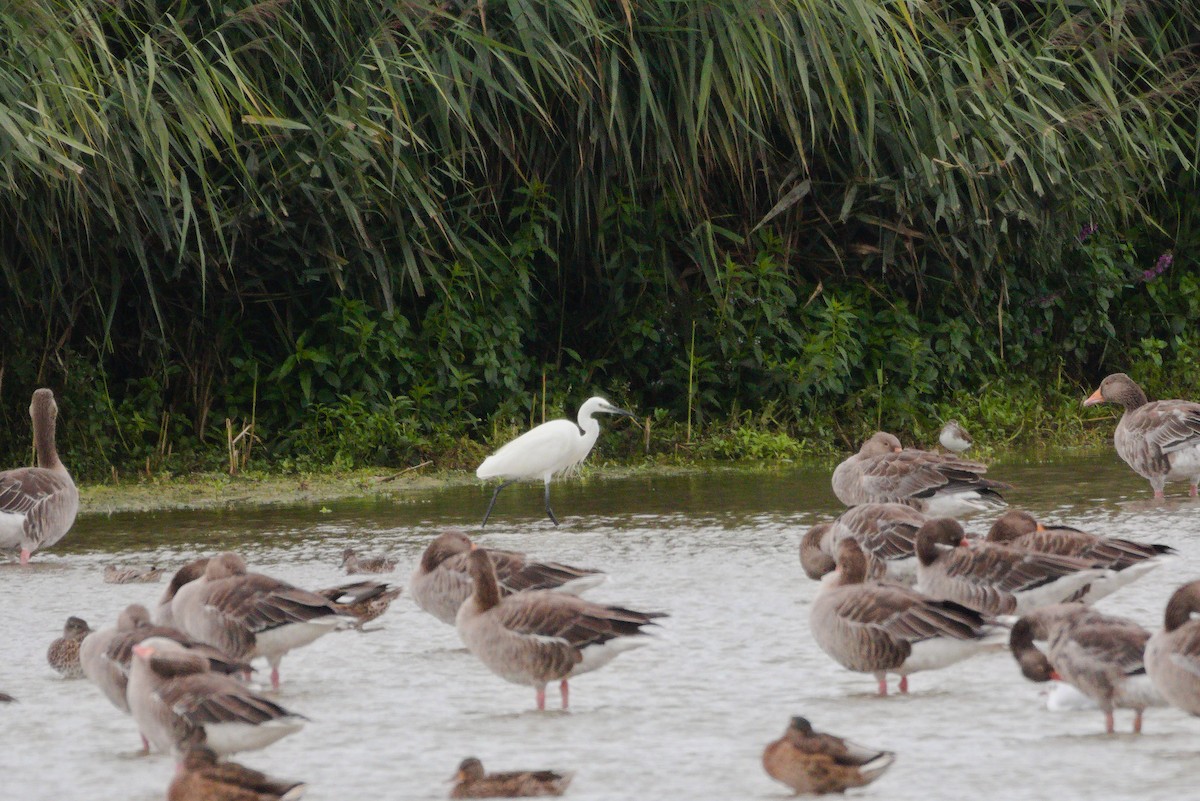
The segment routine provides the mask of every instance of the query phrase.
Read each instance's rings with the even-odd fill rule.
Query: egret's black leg
[[[551,508],[550,503],[550,482],[545,482],[545,510],[556,527],[560,524]]]
[[[510,485],[514,481],[507,481],[498,485],[490,501],[481,524],[481,528],[485,527],[497,498],[501,490]]]

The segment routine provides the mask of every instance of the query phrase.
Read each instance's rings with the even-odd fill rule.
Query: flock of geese
[[[1145,708],[1169,704],[1200,716],[1200,580],[1179,587],[1166,607],[1163,629],[1153,634],[1131,620],[1097,612],[1090,604],[1144,575],[1173,554],[1173,548],[1044,524],[1023,511],[1006,511],[983,538],[967,535],[956,517],[1004,507],[1005,484],[986,477],[986,465],[958,456],[972,441],[953,421],[942,430],[943,452],[904,448],[895,436],[879,431],[833,471],[832,490],[850,508],[835,520],[812,527],[800,540],[800,566],[822,585],[808,612],[811,637],[818,647],[846,669],[873,675],[883,696],[892,675],[906,694],[910,674],[946,667],[981,652],[1009,648],[1024,677],[1037,682],[1063,681],[1100,708],[1112,733],[1114,709],[1133,709],[1137,733]],[[266,747],[304,727],[306,718],[278,703],[283,656],[332,632],[357,627],[384,614],[401,589],[370,579],[314,591],[251,570],[241,555],[226,551],[177,568],[154,608],[132,603],[113,624],[94,631],[81,618],[71,616],[46,657],[64,677],[87,677],[117,709],[133,717],[145,750],[176,754],[179,768],[168,790],[168,801],[232,801],[300,798],[305,785],[275,780],[223,757]],[[547,686],[558,683],[562,708],[569,708],[569,679],[604,666],[624,651],[643,645],[664,613],[591,602],[579,596],[606,579],[601,571],[527,559],[522,553],[481,547],[459,532],[448,530],[429,542],[406,588],[418,607],[456,630],[477,662],[504,680],[534,689],[537,709],[544,709]],[[1113,402],[1125,407],[1114,437],[1118,454],[1162,496],[1166,481],[1187,480],[1194,498],[1200,478],[1200,404],[1178,400],[1151,402],[1128,376],[1114,373],[1084,404]],[[20,550],[21,563],[67,534],[78,510],[78,494],[54,447],[54,394],[39,388],[31,404],[38,466],[0,472],[0,546]],[[766,773],[800,793],[838,792],[876,780],[896,756],[815,731],[806,718],[793,717],[782,737],[767,746],[762,759]],[[546,514],[558,525],[549,503],[550,480],[584,460],[600,432],[595,414],[631,414],[596,397],[580,409],[579,422],[560,420],[538,426],[500,449],[480,466],[479,477],[502,479],[484,516],[485,524],[500,489],[518,479],[543,479]],[[460,763],[451,798],[561,795],[572,775],[543,770],[487,774],[477,758]],[[391,572],[397,562],[344,551],[341,565],[348,573]],[[156,581],[165,570],[106,569],[106,582]],[[270,665],[270,692],[250,684],[251,661],[262,657]]]

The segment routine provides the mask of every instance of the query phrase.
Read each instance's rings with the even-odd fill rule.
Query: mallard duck
[[[894,753],[861,746],[833,735],[815,732],[807,719],[798,716],[792,718],[782,737],[768,745],[763,753],[762,761],[765,770],[772,778],[790,787],[798,794],[841,793],[850,788],[864,786],[878,779],[896,759]]]
[[[381,616],[390,606],[393,600],[400,596],[402,589],[379,581],[367,580],[330,588],[317,590],[317,593],[325,597],[335,604],[340,613],[357,618],[354,628],[361,630],[363,625]]]
[[[346,548],[343,552],[341,564],[347,574],[364,573],[380,573],[391,572],[396,568],[397,560],[384,556],[371,556],[363,557],[358,555],[354,549]]]
[[[233,762],[218,762],[216,753],[205,747],[196,747],[186,752],[168,789],[167,801],[295,801],[303,796],[308,786],[302,783],[276,780],[260,772]]]
[[[539,771],[516,771],[487,774],[480,760],[470,756],[461,762],[453,780],[455,785],[450,794],[451,798],[533,797],[562,795],[573,778],[573,772],[561,773],[547,770]]]
[[[103,574],[103,580],[107,583],[117,584],[136,583],[151,583],[158,582],[166,570],[155,566],[149,567],[106,565]]]

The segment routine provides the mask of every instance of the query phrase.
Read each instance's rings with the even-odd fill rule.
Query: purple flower
[[[1077,236],[1078,242],[1083,242],[1098,231],[1099,229],[1098,225],[1093,222],[1090,222],[1082,226]]]
[[[1161,254],[1157,259],[1154,267],[1143,272],[1142,277],[1143,282],[1148,282],[1160,276],[1170,267],[1173,262],[1173,254],[1169,251]]]

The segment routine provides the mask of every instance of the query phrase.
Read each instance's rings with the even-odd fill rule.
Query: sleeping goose
[[[812,527],[802,540],[800,551],[801,563],[808,577],[818,580],[834,570],[838,543],[845,537],[853,537],[862,548],[867,559],[869,579],[887,578],[900,583],[911,585],[916,581],[915,550],[915,533],[928,518],[910,506],[894,503],[868,503],[853,507],[840,515],[835,521]]]
[[[157,750],[181,753],[194,746],[206,746],[219,755],[262,748],[304,727],[304,717],[292,713],[249,689],[231,677],[211,672],[208,659],[167,638],[151,637],[132,647],[133,657],[127,692],[131,712],[142,733]]]
[[[172,604],[175,596],[183,586],[202,577],[207,567],[209,559],[205,556],[192,561],[179,568],[172,577],[159,601],[155,610],[154,619],[159,625],[168,626],[175,626],[172,611]]]
[[[972,439],[963,427],[955,420],[949,420],[944,425],[939,434],[939,444],[948,451],[955,454],[962,453],[971,447]]]
[[[218,648],[237,660],[264,656],[271,666],[271,684],[276,690],[280,685],[278,665],[288,651],[308,644],[330,631],[351,626],[357,621],[351,616],[345,615],[328,598],[262,574],[247,572],[245,560],[235,553],[225,552],[209,560],[203,576],[182,586],[171,601],[172,616],[177,626],[189,636]]]
[[[1162,706],[1165,702],[1153,686],[1144,667],[1144,650],[1150,634],[1133,620],[1101,614],[1079,602],[1042,607],[1019,619],[1010,633],[1010,648],[1024,675],[1032,681],[1043,682],[1056,679],[1067,683],[1096,704],[1105,713],[1106,733],[1114,733],[1114,708],[1135,709],[1133,733],[1141,733],[1144,709],[1151,706]],[[1035,640],[1048,641],[1048,650],[1044,653],[1036,647]]]
[[[900,693],[908,693],[907,675],[918,671],[942,668],[1002,643],[1003,629],[986,625],[980,613],[954,602],[938,600],[901,585],[865,583],[866,563],[862,550],[851,537],[839,542],[837,567],[833,580],[824,581],[810,609],[810,630],[819,647],[840,664],[852,671],[871,673],[877,678],[880,695],[887,695],[887,673],[901,675]]]
[[[1141,388],[1124,373],[1115,373],[1106,377],[1095,392],[1083,402],[1084,407],[1110,402],[1122,406],[1124,410],[1114,432],[1114,443],[1117,453],[1136,473],[1150,481],[1156,499],[1164,498],[1164,486],[1167,481],[1188,480],[1190,496],[1197,497],[1200,478],[1200,403],[1176,399],[1150,402]]]
[[[1135,580],[1161,564],[1164,558],[1175,553],[1174,549],[1163,544],[1142,543],[1120,538],[1104,537],[1065,526],[1045,526],[1027,512],[1011,509],[995,521],[987,534],[986,541],[1024,550],[1080,558],[1115,571],[1112,577],[1095,580],[1084,590],[1079,591],[1079,597],[1070,599],[1093,603]]]
[[[20,548],[20,564],[27,565],[33,552],[54,545],[70,530],[79,508],[78,490],[58,454],[55,441],[57,407],[52,390],[43,388],[33,392],[30,408],[38,466],[18,468],[0,472],[0,549]]]
[[[473,546],[472,542],[463,532],[446,531],[433,540],[427,547],[409,582],[409,593],[418,606],[444,623],[454,626],[457,613],[462,603],[471,594],[472,588],[467,557]],[[577,595],[604,582],[608,577],[600,571],[574,567],[554,562],[540,562],[529,560],[523,553],[494,549],[485,549],[491,558],[502,596],[525,590],[550,589]]]
[[[307,785],[297,782],[276,780],[260,772],[233,762],[218,762],[216,753],[211,748],[197,747],[186,752],[168,789],[167,801],[296,801],[304,795]]]
[[[546,590],[530,590],[503,596],[500,590],[491,558],[486,550],[475,548],[468,554],[468,567],[473,585],[472,595],[458,608],[456,628],[466,647],[493,672],[505,680],[535,687],[538,710],[545,709],[545,686],[552,681],[559,681],[563,708],[568,708],[568,679],[601,667],[622,652],[645,644],[648,639],[640,629],[667,615],[656,612],[644,612],[589,602],[568,594]]]
[[[1194,581],[1178,588],[1167,603],[1164,618],[1164,629],[1152,635],[1147,643],[1145,653],[1145,667],[1155,687],[1168,703],[1193,715],[1200,716],[1200,617],[1200,581]]]
[[[47,652],[47,660],[51,667],[65,678],[72,679],[82,678],[84,674],[80,664],[80,648],[83,641],[92,631],[86,621],[78,617],[70,616],[65,623],[62,636],[51,643]]]
[[[895,753],[865,747],[833,735],[815,732],[807,719],[798,716],[792,718],[782,737],[766,746],[762,758],[764,769],[774,779],[790,787],[798,794],[842,793],[849,788],[865,786],[880,777],[894,761]]]
[[[918,564],[917,588],[933,597],[955,601],[989,616],[1008,614],[1022,615],[1038,607],[1060,602],[1097,579],[1111,577],[1112,572],[1084,559],[1025,551],[985,542],[977,542],[969,547],[961,525],[949,518],[938,518],[928,522],[918,531],[916,545]]]
[[[574,776],[571,772],[562,773],[548,770],[532,771],[513,771],[487,774],[480,760],[474,757],[468,757],[461,762],[457,772],[451,780],[456,783],[449,796],[453,799],[486,798],[539,797],[562,796]]]
[[[878,432],[864,442],[858,453],[841,462],[833,472],[832,485],[835,495],[847,506],[876,502],[905,503],[930,516],[959,515],[1003,506],[1005,502],[998,491],[1008,485],[982,477],[988,468],[980,463],[917,449],[904,449],[893,434]]]

